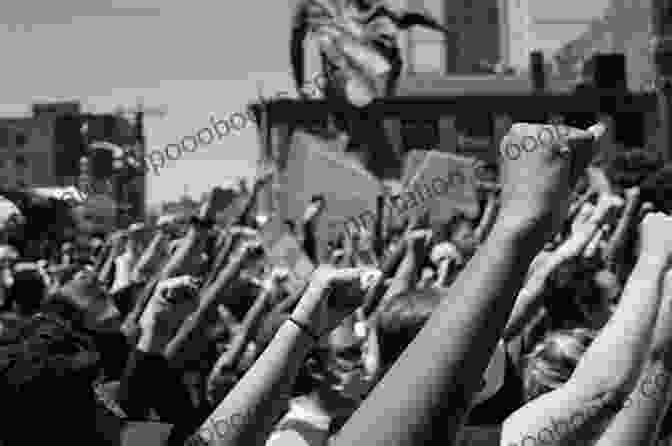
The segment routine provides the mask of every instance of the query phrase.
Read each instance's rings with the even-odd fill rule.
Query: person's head
[[[672,164],[667,164],[661,169],[650,175],[642,182],[641,189],[641,193],[640,197],[642,202],[650,202],[659,210],[668,213],[672,212]]]
[[[379,364],[382,370],[387,370],[398,358],[419,332],[441,300],[441,291],[433,288],[414,290],[400,294],[385,303],[379,313],[371,335],[376,338],[379,354]]]
[[[8,291],[8,301],[10,301],[14,310],[21,316],[30,316],[38,312],[39,308],[46,296],[47,287],[42,277],[37,268],[31,268],[29,264],[17,264],[14,269],[13,273],[12,284]]]
[[[4,332],[0,344],[0,391],[3,396],[3,405],[10,410],[4,411],[3,427],[0,431],[0,441],[3,445],[40,444],[69,444],[75,439],[90,444],[100,444],[100,438],[96,438],[96,431],[101,428],[97,421],[96,400],[92,385],[99,372],[98,366],[99,356],[91,339],[72,330],[68,322],[54,315],[40,313],[16,326],[9,332]]]
[[[558,388],[568,381],[580,359],[589,347],[596,335],[595,331],[583,328],[576,328],[568,330],[561,330],[549,333],[546,337],[533,348],[532,352],[525,356],[522,366],[524,397],[526,401],[530,401],[543,394]]]
[[[54,295],[50,297],[49,301],[56,301],[65,302],[74,307],[77,311],[77,318],[81,324],[85,329],[94,331],[107,330],[113,330],[119,327],[121,314],[110,296],[107,295],[102,286],[98,281],[96,275],[87,270],[83,270],[76,273],[73,278],[67,283]]]
[[[660,156],[657,152],[650,150],[634,149],[619,153],[611,159],[606,169],[606,175],[612,185],[618,189],[624,189],[639,185],[649,176],[659,170],[662,166],[662,162]]]

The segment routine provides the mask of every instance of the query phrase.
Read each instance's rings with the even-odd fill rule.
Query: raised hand
[[[191,276],[180,276],[162,281],[158,284],[155,291],[143,313],[139,321],[142,332],[142,336],[150,349],[159,349],[167,345],[187,316],[193,312],[198,306],[198,290],[199,284],[197,280]]]
[[[563,126],[519,123],[514,125],[500,143],[502,192],[501,197],[501,221],[511,221],[515,225],[535,226],[555,233],[567,213],[570,194],[580,175],[586,168],[596,149],[596,141],[606,132],[606,128],[602,123],[585,130]]]
[[[405,241],[407,249],[417,255],[424,255],[428,248],[432,238],[433,234],[431,230],[422,229],[418,229],[410,232],[405,236]]]
[[[321,266],[314,272],[308,287],[292,314],[292,318],[310,327],[314,334],[321,336],[329,332],[336,327],[361,304],[371,279],[366,273],[372,272],[371,268],[336,268],[329,266]]]

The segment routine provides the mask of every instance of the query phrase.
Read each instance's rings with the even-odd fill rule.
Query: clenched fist
[[[550,232],[555,233],[567,213],[571,191],[593,156],[599,139],[606,131],[604,124],[598,124],[586,130],[582,130],[566,126],[519,123],[514,125],[501,141],[500,149],[502,190],[501,195],[501,217],[518,225],[539,225]],[[512,152],[518,156],[509,156]]]

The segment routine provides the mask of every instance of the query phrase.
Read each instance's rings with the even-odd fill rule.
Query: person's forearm
[[[187,235],[173,256],[164,267],[160,273],[161,279],[166,279],[182,275],[195,274],[199,263],[197,259],[200,255],[207,236],[207,229],[202,228],[192,225],[189,229]]]
[[[544,302],[543,298],[546,287],[547,280],[551,273],[562,263],[556,258],[550,258],[548,262],[535,271],[525,284],[518,294],[512,311],[502,336],[505,341],[510,341],[518,335],[536,315]]]
[[[224,370],[234,368],[242,356],[248,343],[255,334],[256,329],[269,303],[272,293],[268,291],[262,291],[259,295],[252,307],[248,310],[237,334],[228,350],[220,356],[213,368],[210,376],[218,376]]]
[[[114,261],[116,257],[115,257],[111,251],[108,256],[99,273],[98,278],[100,283],[107,284],[111,283],[112,279],[112,274],[114,267]]]
[[[483,242],[495,221],[496,220],[498,204],[497,200],[494,195],[491,195],[488,201],[482,217],[477,228],[475,230],[473,235],[475,239],[479,244]]]
[[[604,258],[609,263],[614,263],[618,261],[621,255],[626,242],[629,230],[637,213],[638,207],[638,200],[629,200],[626,204],[625,208],[613,233],[604,251]]]
[[[403,445],[452,444],[466,414],[473,396],[480,386],[481,377],[495,348],[533,256],[542,248],[543,238],[537,225],[508,224],[501,219],[495,226],[490,236],[449,289],[445,291],[446,297],[414,340],[341,431],[335,442],[336,446],[353,444],[390,446]],[[413,389],[413,392],[399,392],[398,389]],[[377,429],[369,428],[374,423]]]
[[[283,324],[266,350],[220,404],[204,424],[201,429],[203,439],[213,446],[245,446],[264,445],[276,421],[286,409],[290,393],[299,370],[311,348],[313,341],[302,329],[288,321]]]
[[[152,274],[155,272],[160,260],[160,249],[165,240],[165,235],[163,232],[159,231],[153,238],[135,266],[132,273],[132,278],[136,280],[148,274]]]
[[[575,386],[586,395],[596,395],[611,391],[629,391],[636,380],[651,341],[661,298],[660,289],[667,260],[659,255],[649,255],[645,253],[639,259],[624,289],[619,305],[609,321],[580,360],[568,384]]]
[[[303,250],[311,261],[315,265],[319,264],[318,251],[318,241],[315,232],[315,223],[311,221],[301,223],[302,233],[303,235],[301,243]]]
[[[236,246],[238,238],[232,234],[227,236],[220,249],[214,261],[206,279],[204,282],[204,286],[208,286],[215,281],[220,271],[224,268]]]
[[[406,254],[399,267],[396,274],[381,301],[385,302],[397,295],[413,289],[419,278],[419,265],[420,261],[418,253],[409,248],[406,252]]]
[[[672,372],[664,363],[662,359],[650,361],[646,364],[636,386],[625,403],[596,444],[596,446],[628,446],[632,445],[645,446],[655,446],[663,419],[670,405],[672,398]]]
[[[363,316],[368,318],[374,311],[384,296],[386,287],[384,282],[395,273],[405,256],[405,249],[404,245],[399,245],[385,260],[382,270],[382,274],[376,282],[367,292],[364,298],[364,303],[362,307]]]
[[[226,269],[222,271],[215,282],[204,291],[197,310],[186,319],[175,336],[168,345],[165,352],[166,357],[173,363],[180,364],[184,356],[188,351],[195,352],[200,351],[194,347],[194,343],[201,342],[206,342],[205,336],[203,335],[208,324],[216,315],[216,305],[218,302],[217,298],[239,274],[243,265],[242,259],[235,259]]]
[[[235,224],[242,226],[256,227],[256,221],[253,221],[252,215],[251,215],[256,205],[259,194],[262,188],[259,183],[255,183],[250,196],[246,203],[244,208],[240,215],[237,219]]]

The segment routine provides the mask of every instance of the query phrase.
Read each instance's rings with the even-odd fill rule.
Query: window
[[[24,168],[28,167],[28,163],[24,155],[18,155],[16,158],[16,163],[17,167]]]
[[[16,136],[16,144],[18,147],[22,147],[26,145],[27,143],[27,139],[26,135],[22,133],[18,133]]]
[[[0,148],[7,148],[9,145],[9,133],[7,129],[7,128],[2,127],[4,128],[0,128]]]

